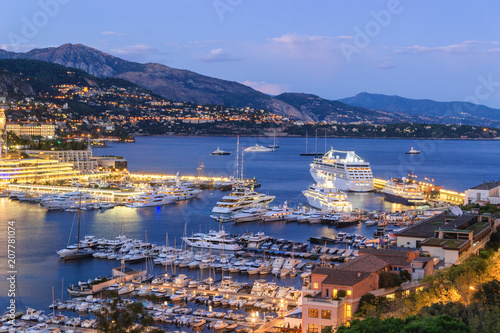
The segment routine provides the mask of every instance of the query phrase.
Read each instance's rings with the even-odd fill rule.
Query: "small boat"
[[[195,318],[192,323],[192,327],[200,327],[204,325],[205,325],[206,321],[205,319],[201,318]]]
[[[217,149],[211,153],[209,154],[212,155],[230,155],[231,153],[232,152],[228,152],[221,150],[218,146]]]
[[[410,150],[411,151],[406,152],[406,154],[414,155],[416,154],[420,154],[420,151],[419,150],[415,150],[412,146]]]
[[[219,320],[214,323],[213,328],[216,330],[220,330],[225,329],[228,325],[229,324],[223,321]]]

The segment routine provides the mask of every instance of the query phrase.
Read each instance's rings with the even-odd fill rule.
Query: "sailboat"
[[[279,145],[277,145],[276,140],[276,130],[274,127],[273,132],[274,140],[272,145],[268,145],[268,148],[274,148],[272,149],[279,148]]]
[[[78,211],[78,224],[77,243],[77,247],[76,251],[71,253],[67,253],[63,258],[66,260],[72,260],[83,259],[87,258],[92,257],[92,252],[87,250],[83,251],[81,250],[80,239],[80,233],[81,211],[81,190],[80,193],[80,199]]]
[[[324,153],[321,153],[317,152],[317,130],[316,128],[316,133],[315,148],[315,152],[308,152],[308,133],[306,130],[306,152],[304,153],[300,153],[300,156],[310,156],[319,157],[324,155]]]

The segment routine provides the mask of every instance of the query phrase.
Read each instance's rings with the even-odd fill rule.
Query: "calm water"
[[[6,242],[7,221],[15,221],[17,246],[16,250],[18,288],[23,304],[46,310],[52,299],[52,286],[56,286],[56,298],[60,298],[62,279],[65,286],[80,280],[109,274],[120,263],[103,260],[90,260],[66,263],[59,260],[55,252],[67,245],[75,214],[63,212],[49,212],[37,205],[10,201],[4,198],[0,202],[0,245],[0,305],[3,309],[8,305],[6,275],[7,267]],[[331,146],[339,150],[353,150],[371,164],[375,177],[386,178],[393,176],[405,176],[409,169],[421,177],[433,178],[436,184],[446,188],[461,191],[487,180],[496,179],[499,172],[500,151],[498,142],[488,141],[348,139],[328,139],[325,146],[325,139],[309,139],[308,151],[323,151]],[[198,166],[203,162],[205,175],[215,175],[228,176],[234,174],[236,139],[227,137],[139,137],[135,144],[113,144],[113,148],[94,149],[94,155],[120,155],[128,160],[130,171],[163,173],[167,174],[196,175]],[[186,224],[188,233],[218,228],[217,223],[210,218],[210,210],[223,193],[219,191],[204,191],[199,199],[158,208],[132,209],[120,207],[105,211],[82,212],[82,233],[111,238],[123,231],[127,237],[144,239],[146,232],[149,241],[159,244],[165,244],[167,232],[170,244],[179,243]],[[293,207],[306,201],[300,193],[313,182],[309,172],[309,164],[312,158],[298,156],[306,150],[304,138],[279,138],[280,149],[272,153],[246,153],[243,159],[243,170],[245,178],[256,177],[263,186],[257,190],[277,196],[274,204],[282,204],[286,199]],[[321,225],[312,225],[292,223],[224,225],[228,232],[236,233],[264,231],[268,235],[304,242],[311,236],[331,236],[335,234],[335,229]],[[382,202],[381,197],[373,193],[365,194],[349,194],[353,206],[372,210],[379,209],[382,204],[385,209],[401,209],[401,207]],[[240,138],[240,146],[249,146],[258,143],[264,145],[272,144],[273,138]],[[374,231],[363,226],[344,228],[348,231],[370,235]],[[208,154],[217,148],[234,152],[232,156],[212,156]],[[411,147],[422,151],[421,155],[404,155]],[[245,276],[235,275],[234,280],[250,280]],[[292,283],[287,279],[280,283]]]

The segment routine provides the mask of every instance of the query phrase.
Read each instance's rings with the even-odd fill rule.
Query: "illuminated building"
[[[44,138],[53,138],[55,135],[55,124],[18,124],[20,123],[15,124],[7,123],[5,126],[5,130],[8,132],[13,132],[19,136],[27,135],[32,136],[40,136]]]
[[[53,150],[25,150],[24,152],[28,154],[31,158],[48,159],[56,160],[62,163],[71,163],[75,169],[84,172],[97,171],[98,167],[97,161],[92,158],[92,151],[90,148],[85,150],[59,150],[61,151]]]
[[[25,183],[39,181],[46,181],[70,179],[79,176],[79,171],[73,169],[73,165],[70,163],[61,163],[56,160],[44,159],[20,159],[18,160],[4,160],[0,161],[0,183],[10,183],[14,182],[21,183]]]

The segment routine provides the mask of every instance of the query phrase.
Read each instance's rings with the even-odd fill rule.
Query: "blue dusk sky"
[[[35,48],[58,46],[67,43],[80,43],[128,60],[140,62],[156,62],[214,77],[243,83],[261,91],[274,95],[284,92],[302,92],[315,94],[328,99],[337,99],[351,96],[363,91],[421,99],[427,98],[442,101],[470,101],[500,108],[500,1],[418,0],[354,1],[325,0],[309,1],[285,0],[159,0],[135,1],[23,0],[19,1],[1,1],[0,47],[7,50],[22,52]]]

